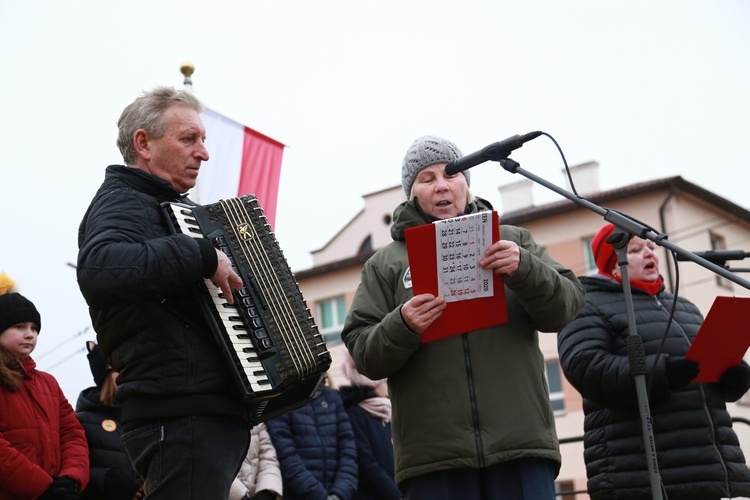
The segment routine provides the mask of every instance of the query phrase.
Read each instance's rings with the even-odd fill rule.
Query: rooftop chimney
[[[590,194],[600,191],[598,172],[599,163],[596,161],[591,161],[586,163],[581,164],[570,167],[570,171],[576,191],[580,195]],[[567,174],[563,168],[562,172],[564,177],[566,189],[572,192],[573,191],[570,185],[570,181]]]
[[[507,213],[523,209],[533,207],[532,189],[533,183],[529,180],[522,180],[517,182],[499,187],[501,197],[503,213]]]

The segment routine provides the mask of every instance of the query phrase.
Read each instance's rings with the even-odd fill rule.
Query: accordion
[[[307,403],[319,393],[325,383],[326,373],[331,363],[331,356],[303,298],[295,278],[289,267],[259,203],[253,195],[223,200],[209,205],[193,205],[171,202],[162,203],[162,209],[172,233],[181,233],[196,238],[207,238],[229,257],[235,272],[242,278],[243,288],[234,292],[234,306],[227,303],[220,289],[206,278],[199,288],[201,309],[223,352],[245,401],[250,404],[253,424],[293,410]]]

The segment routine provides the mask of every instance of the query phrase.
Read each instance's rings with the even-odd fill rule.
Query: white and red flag
[[[206,131],[206,144],[210,159],[202,165],[198,181],[192,196],[195,201],[203,205],[214,203],[219,200],[251,194],[256,196],[271,226],[274,226],[281,166],[284,144],[266,136],[206,107],[201,115]]]

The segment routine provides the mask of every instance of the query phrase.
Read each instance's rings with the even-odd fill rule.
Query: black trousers
[[[145,499],[150,500],[163,499],[167,500],[182,499],[227,499],[231,485],[246,455],[250,440],[250,427],[236,419],[211,416],[191,416],[150,422],[133,422],[123,426],[122,442],[134,468],[144,481]]]
[[[554,481],[556,464],[550,460],[529,458],[514,460],[479,469],[469,468],[442,470],[411,478],[407,483],[407,499],[413,500],[555,500],[555,490]]]

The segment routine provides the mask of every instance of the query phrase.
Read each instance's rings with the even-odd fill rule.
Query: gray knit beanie
[[[402,186],[408,200],[414,181],[418,174],[425,168],[437,163],[447,163],[457,159],[463,156],[459,148],[453,143],[439,137],[427,135],[417,138],[408,149],[402,164]],[[470,176],[468,171],[461,172],[465,177],[468,185],[470,185]]]

